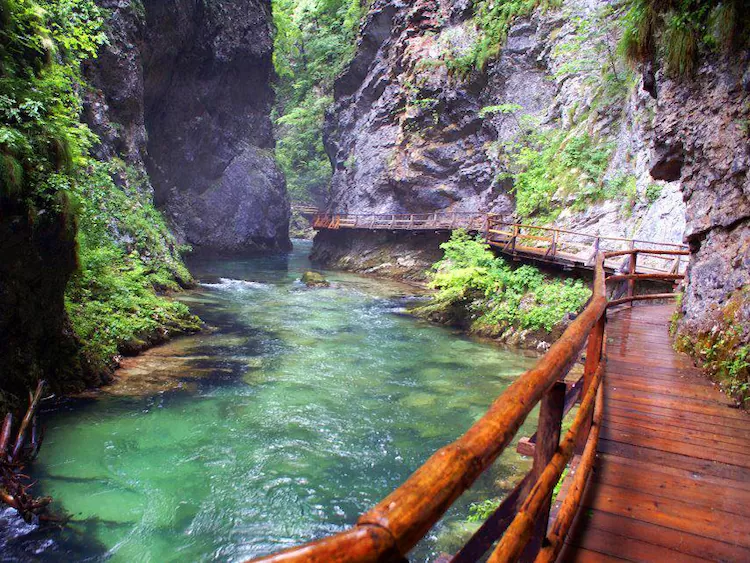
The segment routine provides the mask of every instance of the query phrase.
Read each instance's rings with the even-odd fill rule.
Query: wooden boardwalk
[[[556,266],[568,270],[582,270],[593,271],[596,257],[600,251],[621,251],[637,247],[645,251],[671,251],[688,250],[686,245],[601,235],[552,227],[512,223],[495,214],[483,212],[444,212],[397,214],[353,214],[321,212],[309,207],[301,207],[297,210],[310,217],[314,230],[405,231],[425,231],[442,232],[463,229],[471,233],[482,235],[486,242],[498,252],[514,259]],[[653,255],[643,256],[633,273],[684,273],[688,262],[679,255]],[[628,266],[622,262],[628,257],[619,257],[618,260],[605,262],[605,270],[612,272]]]
[[[439,562],[476,563],[490,553],[488,563],[622,561],[664,562],[717,561],[750,562],[750,415],[734,407],[729,399],[702,376],[689,357],[674,351],[667,331],[674,305],[630,306],[635,303],[673,298],[675,293],[636,293],[636,282],[681,281],[679,257],[689,254],[688,250],[637,248],[602,252],[598,237],[593,247],[594,265],[593,294],[587,305],[533,367],[516,379],[465,434],[437,451],[402,484],[343,531],[257,560],[266,563],[307,563],[325,561],[344,563],[404,563],[410,551],[456,500],[511,442],[534,405],[540,405],[535,435],[518,443],[533,460],[532,468],[456,553],[440,555]],[[486,240],[523,257],[542,251],[548,260],[565,260],[564,238],[581,234],[552,229],[505,224],[487,215],[483,231]],[[659,273],[638,272],[644,261],[657,256],[672,266]],[[577,401],[580,405],[569,427],[563,433],[562,417]],[[566,466],[571,468],[553,508],[550,500]],[[332,228],[362,228],[355,218],[353,226],[346,226],[347,216],[337,216]],[[568,382],[571,366],[582,361],[583,374]],[[610,274],[613,262],[628,259],[616,268],[622,273]],[[532,234],[534,229],[551,231],[551,236]],[[395,227],[400,219],[391,217],[387,227]]]
[[[558,561],[637,561],[660,562],[721,561],[750,562],[750,415],[732,407],[728,398],[703,377],[687,356],[673,351],[667,330],[673,306],[640,306],[610,314],[607,329],[607,361],[604,382],[604,418],[598,446],[598,459],[574,528]]]

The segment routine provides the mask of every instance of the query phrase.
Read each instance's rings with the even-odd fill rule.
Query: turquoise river
[[[461,435],[534,359],[413,318],[404,312],[416,298],[411,287],[348,274],[323,272],[333,282],[330,288],[308,289],[298,281],[308,264],[309,242],[298,242],[291,255],[233,260],[191,260],[190,266],[201,285],[180,297],[212,328],[209,332],[176,340],[136,358],[126,358],[116,384],[89,396],[69,400],[45,411],[46,438],[34,469],[38,493],[54,496],[55,506],[73,517],[63,529],[39,529],[23,524],[8,511],[0,513],[0,550],[3,561],[114,561],[118,562],[241,561],[345,529],[363,512],[404,481],[433,452]],[[510,449],[450,511],[411,554],[411,561],[431,561],[439,552],[451,552],[473,527],[467,520],[470,504],[503,495],[530,463]]]

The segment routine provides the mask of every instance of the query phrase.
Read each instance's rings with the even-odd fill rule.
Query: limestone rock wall
[[[613,147],[604,182],[613,185],[618,178],[628,178],[627,191],[577,205],[574,197],[561,191],[551,196],[558,213],[553,224],[594,234],[690,244],[689,278],[682,308],[681,332],[696,335],[732,323],[742,328],[744,343],[750,339],[750,241],[749,224],[750,76],[747,53],[735,54],[730,62],[715,54],[704,59],[693,77],[671,81],[655,66],[644,89],[643,77],[627,68],[616,53],[624,7],[602,0],[564,0],[559,8],[536,12],[514,21],[500,54],[482,71],[453,73],[445,61],[468,50],[476,37],[469,2],[459,0],[375,1],[364,23],[355,59],[335,85],[335,104],[327,116],[326,146],[335,169],[328,208],[351,213],[380,213],[488,210],[514,218],[515,202],[509,166],[498,146],[513,141],[525,126],[520,116],[532,119],[536,127],[584,133]],[[381,251],[375,253],[359,233],[343,234],[317,236],[314,255],[335,265],[358,269],[373,268],[372,257],[392,265],[416,239],[376,239]],[[411,253],[425,270],[431,259],[414,248]],[[499,105],[519,109],[487,113],[483,108]]]
[[[235,2],[204,2],[200,0],[100,0],[100,4],[112,13],[108,28],[111,43],[103,48],[98,59],[87,64],[86,75],[95,90],[88,96],[87,121],[103,141],[98,150],[101,159],[120,158],[148,174],[147,190],[152,191],[155,203],[164,211],[179,240],[192,246],[228,252],[274,251],[289,249],[288,226],[290,211],[284,180],[273,159],[274,144],[270,115],[273,98],[272,39],[270,0],[243,0]]]
[[[690,245],[689,281],[682,304],[681,333],[692,336],[733,325],[738,329],[745,344],[750,342],[750,82],[747,78],[750,54],[743,53],[730,62],[704,62],[691,81],[660,80],[655,133],[659,141],[654,148],[652,161],[657,173],[667,171],[679,178],[687,208],[686,239]]]
[[[326,145],[335,170],[328,209],[345,212],[380,213],[488,210],[514,219],[515,202],[507,157],[499,147],[515,140],[532,121],[535,127],[583,132],[612,146],[612,157],[605,179],[626,176],[633,179],[634,191],[627,197],[597,199],[584,208],[572,206],[563,192],[553,196],[555,206],[562,211],[554,222],[559,226],[604,235],[681,243],[685,227],[685,210],[679,182],[655,180],[649,173],[656,100],[636,86],[621,61],[616,62],[622,91],[612,97],[601,78],[618,40],[618,13],[604,0],[566,0],[560,9],[533,13],[514,22],[499,56],[482,71],[452,72],[445,53],[461,56],[477,37],[466,2],[455,0],[421,0],[414,2],[376,0],[362,27],[362,36],[355,59],[336,84],[335,104],[327,116]],[[516,107],[514,111],[485,112],[492,106]],[[659,196],[645,197],[656,184]],[[327,243],[319,237],[316,248]]]

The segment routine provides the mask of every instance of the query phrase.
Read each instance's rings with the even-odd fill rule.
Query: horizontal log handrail
[[[636,245],[645,245],[657,248],[640,248],[639,253],[649,256],[647,263],[641,264],[639,273],[661,272],[679,274],[681,268],[680,257],[689,254],[686,245],[592,234],[554,227],[508,222],[498,215],[490,213],[459,211],[444,211],[427,213],[377,213],[373,214],[320,212],[313,215],[313,228],[317,230],[331,229],[400,230],[448,231],[460,228],[482,235],[487,243],[503,253],[518,257],[561,265],[566,268],[574,267],[592,270],[595,257],[601,249],[608,251],[607,260],[632,255]],[[599,249],[602,244],[619,247],[625,244],[630,248],[624,250],[617,248]],[[608,264],[607,268],[613,268],[617,265]]]
[[[542,402],[532,469],[490,519],[498,525],[494,529],[484,526],[451,561],[456,563],[478,559],[497,538],[501,539],[490,558],[490,562],[523,560],[551,561],[556,557],[569,530],[594,463],[602,410],[603,379],[606,362],[606,319],[608,307],[623,302],[674,295],[634,296],[607,301],[607,279],[604,264],[609,253],[599,252],[596,257],[592,297],[585,308],[534,366],[516,379],[492,404],[486,413],[459,438],[436,452],[401,485],[375,506],[363,514],[352,528],[316,541],[253,560],[268,563],[332,562],[349,563],[404,561],[407,554],[452,505],[498,457],[510,443],[533,408]],[[585,347],[586,357],[580,392],[581,404],[569,432],[560,440],[560,427],[566,408],[566,386],[561,383]],[[575,451],[581,455],[572,485],[552,526],[547,527],[552,490]],[[611,280],[632,285],[638,280],[665,279],[664,275],[612,275]],[[635,258],[640,251],[634,248],[630,253]],[[670,275],[669,280],[682,279],[677,275]],[[635,260],[631,260],[629,268],[634,270]]]
[[[617,274],[606,277],[606,282],[609,284],[617,281],[636,280],[670,281],[676,281],[684,279],[686,275],[680,274],[651,273],[653,274]]]
[[[626,250],[606,252],[604,257],[610,258],[628,255],[644,254],[674,256],[683,256],[681,255],[690,256],[690,250],[660,250],[638,249],[629,249]]]

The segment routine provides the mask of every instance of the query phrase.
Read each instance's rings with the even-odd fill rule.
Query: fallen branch
[[[43,392],[45,381],[39,381],[34,393],[29,393],[29,406],[15,434],[15,439],[11,441],[13,416],[9,412],[5,417],[0,435],[0,501],[16,510],[26,522],[42,520],[51,521],[59,520],[48,513],[48,506],[53,500],[49,497],[35,497],[29,492],[34,484],[25,473],[25,469],[29,466],[38,453],[42,440],[42,434],[37,426],[36,413]],[[31,434],[29,438],[29,428],[31,428]]]

